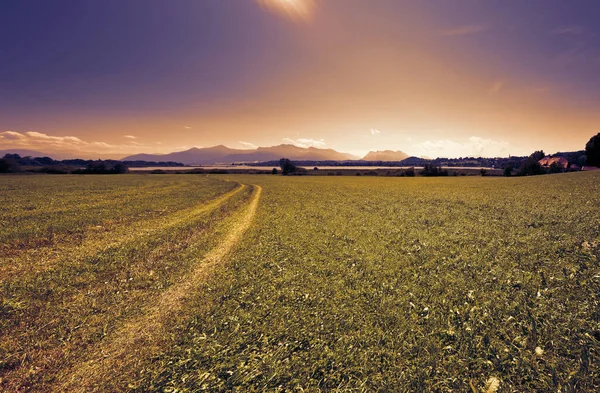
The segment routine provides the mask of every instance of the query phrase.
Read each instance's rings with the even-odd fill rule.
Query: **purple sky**
[[[540,148],[550,152],[582,149],[589,138],[600,130],[600,5],[599,1],[513,0],[479,1],[295,0],[310,13],[297,18],[254,0],[51,0],[3,0],[0,11],[0,150],[20,147],[52,152],[72,152],[82,156],[111,155],[117,157],[136,152],[165,152],[197,146],[226,145],[237,148],[290,143],[327,147],[362,155],[371,150],[394,149],[417,155],[443,156],[527,154]]]

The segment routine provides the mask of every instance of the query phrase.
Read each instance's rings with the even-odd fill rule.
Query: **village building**
[[[566,159],[562,157],[552,157],[548,156],[539,160],[539,164],[543,167],[549,167],[553,164],[556,163],[562,167],[563,169],[567,169],[569,166],[569,161]]]

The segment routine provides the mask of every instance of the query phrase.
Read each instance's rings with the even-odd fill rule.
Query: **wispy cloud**
[[[249,142],[239,141],[240,144],[250,149],[254,149],[258,148],[258,146],[254,144]]]
[[[521,154],[511,144],[507,142],[473,136],[464,141],[442,140],[427,141],[412,145],[413,154],[430,157],[491,157],[506,156],[510,154]]]
[[[559,35],[578,35],[583,34],[583,28],[580,26],[562,26],[552,30],[552,34]]]
[[[123,135],[124,138],[131,139],[131,140],[138,139],[138,137],[131,135]]]
[[[454,28],[445,30],[442,31],[442,35],[447,36],[458,36],[474,34],[480,32],[487,30],[487,26],[481,25],[465,25]]]
[[[55,136],[33,131],[22,132],[8,131],[0,132],[0,140],[3,149],[17,149],[19,148],[39,150],[44,152],[53,153],[59,152],[63,153],[67,152],[75,154],[82,153],[87,153],[87,155],[113,153],[117,153],[126,154],[131,152],[132,148],[137,147],[143,148],[144,146],[132,140],[126,144],[112,144],[102,141],[86,141],[74,136]]]
[[[11,131],[0,132],[0,136],[4,139],[14,141],[22,144],[34,141],[40,143],[54,145],[59,145],[63,144],[72,145],[80,145],[87,144],[78,137],[70,136],[51,136],[46,134],[33,131],[29,131],[22,133]]]
[[[370,134],[373,135],[377,135],[381,134],[381,131],[377,129],[372,128],[370,131]]]
[[[283,138],[283,142],[287,144],[291,144],[296,146],[299,147],[306,148],[310,147],[323,148],[327,145],[323,139],[318,140],[302,138],[296,139],[295,140],[290,138]]]
[[[505,86],[506,82],[503,80],[496,80],[492,85],[489,90],[489,93],[493,94],[497,93]]]
[[[184,126],[184,129],[186,130],[190,130],[193,128],[190,126]]]
[[[26,136],[20,133],[12,131],[8,131],[0,132],[0,140],[11,141],[16,141],[21,140],[26,138]]]

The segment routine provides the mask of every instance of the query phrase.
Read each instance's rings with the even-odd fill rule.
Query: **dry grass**
[[[227,255],[241,238],[250,225],[257,209],[262,187],[256,186],[251,200],[230,228],[225,238],[200,261],[196,263],[192,270],[178,282],[161,294],[154,304],[147,306],[140,316],[125,322],[122,327],[100,342],[97,348],[91,349],[86,361],[74,364],[72,368],[64,370],[57,379],[56,391],[85,392],[104,391],[118,387],[121,381],[133,377],[132,372],[143,366],[148,360],[166,347],[169,343],[168,321],[184,318],[182,310],[188,295],[196,291],[200,283],[204,282],[217,264],[224,263]]]
[[[190,321],[173,330],[174,344],[142,370],[132,389],[137,391],[350,392],[387,391],[391,392],[516,391],[592,392],[600,389],[600,248],[591,245],[600,240],[599,174],[576,173],[528,178],[450,178],[446,179],[237,177],[237,181],[258,183],[265,189],[255,223],[234,252],[229,263],[220,267],[191,302],[213,305],[209,313],[190,313]]]
[[[124,206],[123,233],[115,223],[93,231],[104,220],[117,220],[111,209],[91,206],[93,217],[72,218],[60,225],[52,224],[76,209],[48,203],[49,218],[28,216],[41,208],[23,211],[23,224],[11,230],[11,259],[36,247],[36,239],[50,239],[41,228],[54,227],[55,239],[37,249],[64,251],[44,270],[32,259],[0,284],[0,329],[0,388],[9,391],[123,391],[356,392],[469,391],[476,393],[524,391],[580,392],[600,390],[600,199],[600,173],[574,173],[530,178],[413,178],[222,176],[213,179],[187,175],[113,177],[115,184],[105,183],[101,195],[127,195],[130,182],[140,189],[140,207]],[[35,178],[24,177],[14,190],[3,190],[14,222],[18,222],[18,210],[36,203],[18,201],[15,190],[35,188]],[[94,238],[115,242],[110,233],[128,235],[127,226],[140,236],[88,254],[78,247]],[[262,190],[245,187],[199,215],[188,215],[197,205],[205,206],[236,187],[221,180],[260,185]],[[83,223],[86,229],[81,242],[70,247],[62,239],[73,239],[72,223]],[[78,195],[76,178],[56,195]],[[156,181],[168,183],[168,191],[158,194],[149,185]],[[156,204],[167,211],[143,215]],[[163,199],[177,198],[180,209]],[[150,222],[166,224],[153,232]],[[144,201],[145,194],[154,195],[152,203]],[[39,229],[28,227],[38,219]]]
[[[124,323],[134,319],[163,293],[192,269],[195,262],[201,260],[208,251],[217,245],[223,232],[229,229],[232,214],[247,203],[251,190],[247,187],[217,180],[198,177],[179,177],[184,186],[194,186],[194,190],[183,192],[191,203],[182,203],[181,207],[150,218],[143,215],[123,221],[109,231],[86,233],[81,241],[69,244],[69,234],[59,241],[55,239],[52,246],[14,251],[6,248],[11,257],[3,260],[2,268],[8,273],[0,282],[0,327],[3,332],[0,342],[0,388],[10,391],[47,391],[60,371],[76,363]],[[155,184],[159,180],[146,176],[116,177],[135,183],[139,181]],[[47,177],[22,177],[23,187],[29,187],[28,182],[47,181]],[[179,187],[172,187],[171,191],[177,193],[184,191]],[[139,198],[156,195],[149,190]],[[24,243],[31,245],[36,244],[26,238]],[[177,194],[172,197],[181,202],[181,196]],[[59,215],[47,219],[61,219]],[[71,202],[75,205],[80,201],[75,199]],[[36,236],[37,232],[30,232],[30,236]],[[99,217],[89,217],[91,222]]]

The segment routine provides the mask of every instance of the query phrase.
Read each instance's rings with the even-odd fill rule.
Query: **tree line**
[[[144,161],[95,160],[74,159],[56,160],[49,157],[22,157],[18,154],[7,154],[2,158],[0,158],[0,173],[7,173],[30,172],[41,173],[64,174],[70,173],[81,174],[111,174],[126,173],[130,167],[183,167],[185,164],[171,161],[164,162]]]

